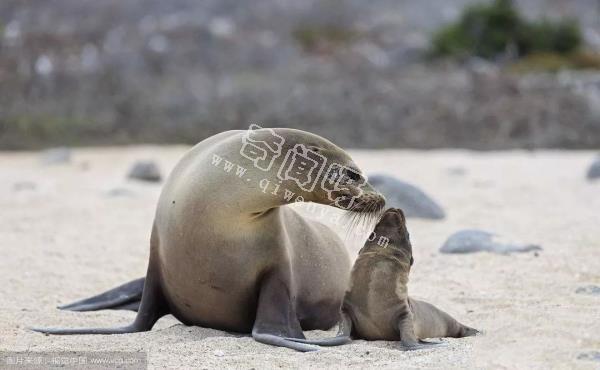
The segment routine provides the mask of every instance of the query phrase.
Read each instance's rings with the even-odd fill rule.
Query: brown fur
[[[429,303],[409,298],[407,285],[412,262],[412,248],[403,213],[400,209],[392,209],[387,210],[378,223],[372,235],[361,250],[352,270],[349,289],[345,294],[342,310],[342,321],[338,337],[331,339],[300,342],[313,344],[330,345],[343,344],[349,336],[360,339],[400,341],[406,349],[416,349],[432,343],[422,342],[423,338],[446,337],[462,337],[475,335],[478,331],[460,323],[449,315]],[[388,245],[380,245],[382,236],[389,239]]]
[[[402,211],[398,209],[390,209],[383,215],[374,232],[377,237],[372,241],[368,241],[361,251],[351,273],[351,286],[344,299],[343,310],[349,314],[354,325],[354,336],[369,340],[399,340],[410,344],[419,339],[438,337],[462,337],[477,332],[473,329],[465,326],[431,304],[410,298],[407,286],[412,258],[412,248]],[[386,247],[377,244],[381,235],[389,238],[389,243]]]
[[[141,298],[135,323],[122,328],[76,329],[37,329],[48,334],[103,334],[136,332],[150,330],[158,318],[170,313],[186,324],[239,332],[251,332],[256,341],[305,351],[314,350],[315,347],[291,341],[284,337],[304,338],[302,330],[328,329],[339,320],[339,312],[351,266],[345,246],[333,231],[321,224],[303,217],[285,205],[301,197],[305,201],[331,205],[327,192],[319,186],[309,192],[302,190],[293,180],[279,181],[276,174],[285,157],[279,157],[272,171],[263,171],[255,167],[253,162],[241,154],[243,131],[228,131],[204,140],[189,151],[175,167],[165,184],[157,208],[151,240],[149,264],[142,295],[138,288],[140,280],[129,283],[98,296],[69,305],[65,309],[80,310],[131,307],[131,301]],[[328,164],[337,163],[351,168],[360,173],[351,158],[341,149],[325,139],[313,134],[293,129],[273,129],[285,139],[283,154],[297,144],[302,144],[327,158]],[[367,184],[363,188],[351,185],[342,195],[360,195],[355,211],[373,214],[383,208],[384,198]],[[215,155],[247,169],[246,177],[240,178],[211,163]],[[296,193],[291,201],[273,194],[273,186],[267,192],[259,186],[259,180],[268,181]],[[268,140],[270,132],[264,129],[253,132],[257,140]]]

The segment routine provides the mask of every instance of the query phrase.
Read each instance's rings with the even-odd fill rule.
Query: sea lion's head
[[[278,173],[279,179],[284,178],[286,182],[286,187],[292,187],[302,195],[306,201],[333,206],[342,209],[358,213],[371,214],[379,214],[385,205],[385,198],[370,185],[363,173],[349,155],[341,148],[329,141],[317,135],[308,132],[292,129],[272,129],[278,134],[285,139],[282,149],[283,154],[280,159],[279,168],[283,169]]]
[[[406,219],[402,210],[398,208],[389,208],[382,215],[360,253],[368,251],[379,251],[383,250],[391,253],[402,260],[407,262],[411,267],[414,261],[412,253],[412,246],[410,240],[410,236],[406,226]]]

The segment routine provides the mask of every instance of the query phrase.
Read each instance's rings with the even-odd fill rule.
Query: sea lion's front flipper
[[[123,327],[103,328],[29,328],[32,330],[46,334],[61,335],[90,334],[120,334],[149,331],[159,318],[169,313],[168,307],[165,301],[157,278],[157,274],[152,272],[151,266],[149,267],[147,277],[144,284],[142,297],[136,317],[132,324]]]
[[[418,339],[415,333],[414,324],[414,317],[412,312],[408,312],[404,315],[402,315],[398,322],[398,331],[400,335],[400,340],[402,347],[401,349],[407,351],[423,349],[429,348],[443,344],[442,342],[430,342]]]
[[[295,342],[309,344],[313,345],[328,346],[337,346],[346,344],[351,342],[352,321],[349,314],[342,310],[340,318],[340,322],[338,332],[335,337],[329,338],[318,339],[310,340],[306,339],[290,338],[285,338]]]
[[[442,347],[446,346],[446,344],[442,342],[431,342],[419,340],[418,342],[414,343],[415,342],[411,342],[405,343],[407,342],[401,341],[402,349],[400,350],[409,351],[424,349],[428,349],[434,347]]]
[[[57,307],[62,310],[79,311],[92,311],[106,309],[114,309],[138,311],[141,300],[144,287],[145,278],[139,278],[92,297],[75,302]]]
[[[319,347],[296,342],[289,339],[290,337],[305,339],[290,296],[290,287],[287,279],[283,277],[278,273],[271,273],[262,280],[260,290],[257,311],[252,333],[252,337],[257,341],[266,344],[288,348],[303,352],[314,351],[319,350]]]

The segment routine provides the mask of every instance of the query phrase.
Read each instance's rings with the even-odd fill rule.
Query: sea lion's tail
[[[139,278],[102,293],[95,296],[57,307],[62,310],[79,311],[93,311],[106,309],[138,311],[141,302],[145,278]],[[62,333],[65,334],[78,334],[76,333]]]

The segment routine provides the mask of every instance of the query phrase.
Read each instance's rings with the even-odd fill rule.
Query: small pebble
[[[36,190],[37,186],[35,183],[27,181],[24,181],[20,182],[14,183],[12,188],[14,192],[25,191],[31,191]]]
[[[585,294],[589,295],[600,296],[600,286],[592,285],[587,285],[589,286],[580,287],[576,289],[576,293],[579,294]]]
[[[160,182],[162,178],[160,170],[158,166],[154,161],[139,161],[134,164],[131,169],[128,175],[128,178],[142,181],[151,182]]]
[[[505,254],[543,250],[540,246],[529,244],[520,244],[504,242],[494,234],[486,231],[478,230],[461,230],[451,235],[442,246],[440,249],[440,253],[459,254],[473,253],[483,251],[501,254]]]
[[[456,166],[458,167],[451,167],[447,169],[447,173],[450,175],[455,176],[464,176],[466,173],[467,172],[465,168]]]
[[[47,165],[52,165],[65,164],[71,162],[71,149],[64,147],[57,147],[59,148],[54,148],[43,151],[40,154],[40,160],[42,164]]]
[[[577,356],[577,359],[582,360],[595,361],[600,362],[600,351],[592,351],[588,352],[582,353]]]
[[[113,188],[106,193],[107,196],[112,197],[132,197],[136,194],[131,190],[126,188]]]
[[[587,173],[587,179],[590,180],[596,180],[600,178],[600,156],[599,154],[594,160],[590,166]]]

